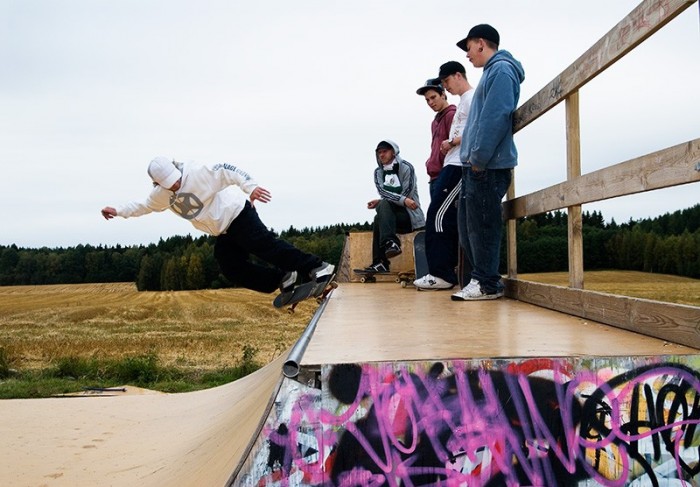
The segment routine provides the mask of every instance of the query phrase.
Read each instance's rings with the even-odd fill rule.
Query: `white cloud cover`
[[[607,32],[638,4],[630,0],[581,2],[496,0],[482,4],[452,0],[436,3],[396,0],[343,2],[332,0],[237,2],[228,1],[138,0],[1,0],[0,7],[0,161],[2,168],[0,245],[60,247],[78,245],[147,244],[172,235],[199,234],[191,225],[169,213],[105,222],[98,212],[103,207],[145,197],[150,188],[145,166],[156,154],[201,162],[231,162],[245,169],[274,194],[271,204],[257,206],[264,222],[276,230],[372,220],[364,204],[375,195],[371,175],[375,164],[373,150],[379,140],[389,137],[399,143],[402,156],[416,165],[423,202],[427,205],[428,193],[424,162],[428,155],[432,112],[414,91],[448,59],[463,62],[471,81],[478,81],[481,71],[473,68],[455,45],[475,23],[491,23],[501,32],[501,45],[522,62],[526,72],[520,103],[524,103]],[[628,56],[581,90],[583,173],[699,137],[697,115],[700,111],[698,47],[698,8],[695,4]],[[521,158],[516,173],[516,194],[524,194],[566,179],[563,104],[515,136]],[[619,222],[658,215],[698,203],[696,184],[585,206]]]

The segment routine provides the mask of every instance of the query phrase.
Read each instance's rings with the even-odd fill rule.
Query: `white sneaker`
[[[414,286],[419,290],[437,290],[450,289],[455,285],[441,278],[428,274],[413,281]]]
[[[326,262],[323,262],[322,265],[316,268],[311,271],[310,276],[314,281],[321,281],[330,279],[333,274],[335,269],[334,265],[330,264]]]
[[[491,300],[499,298],[505,294],[501,291],[491,294],[487,294],[483,292],[478,281],[473,278],[468,285],[456,293],[452,294],[451,299],[455,301]]]
[[[283,277],[280,283],[279,288],[282,293],[292,291],[296,283],[298,275],[296,271],[291,271],[286,273]]]

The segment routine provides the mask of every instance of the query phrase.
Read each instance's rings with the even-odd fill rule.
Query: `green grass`
[[[0,347],[0,380],[0,399],[44,398],[92,389],[113,388],[127,385],[170,393],[187,392],[214,387],[234,381],[253,372],[263,366],[254,359],[256,351],[253,347],[246,346],[243,358],[237,365],[204,371],[174,366],[160,366],[157,355],[153,352],[143,355],[127,356],[117,359],[104,359],[69,356],[57,358],[49,368],[20,371],[11,368],[11,355],[4,349]]]

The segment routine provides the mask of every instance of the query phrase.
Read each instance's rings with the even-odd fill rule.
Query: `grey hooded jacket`
[[[383,164],[375,154],[378,167],[374,170],[374,181],[380,197],[389,201],[397,205],[405,207],[405,202],[406,198],[410,198],[418,204],[418,208],[413,209],[406,208],[410,217],[413,231],[419,229],[425,226],[425,217],[419,201],[416,174],[413,166],[399,156],[399,147],[395,142],[386,139],[380,142],[385,142],[391,145],[394,149],[395,157],[394,164],[398,166],[398,175],[402,188],[401,193],[396,193],[388,191],[384,189],[383,171]]]

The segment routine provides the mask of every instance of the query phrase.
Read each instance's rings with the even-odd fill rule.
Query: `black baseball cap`
[[[444,79],[453,74],[460,73],[464,76],[466,76],[466,71],[463,65],[456,61],[450,61],[440,66],[438,77],[440,80]]]
[[[379,142],[375,150],[375,152],[381,149],[385,149],[394,151],[395,150],[394,148],[389,142],[385,141],[380,141],[382,142]]]
[[[486,24],[480,24],[471,28],[467,36],[463,39],[456,43],[457,47],[467,52],[467,41],[470,39],[479,38],[493,42],[497,47],[500,43],[500,36],[496,29],[490,25]]]
[[[426,80],[425,85],[417,89],[416,92],[419,95],[423,95],[430,90],[434,90],[440,94],[444,94],[444,89],[441,83],[440,78],[433,78]]]

